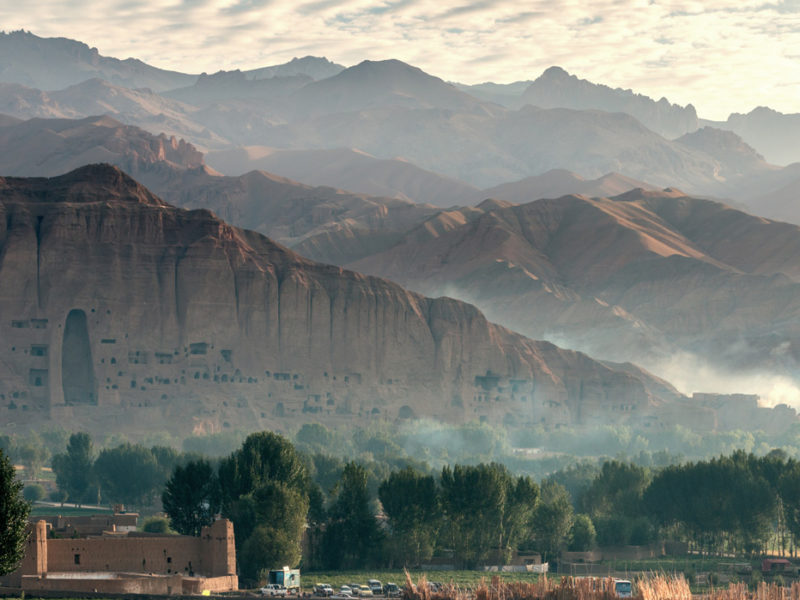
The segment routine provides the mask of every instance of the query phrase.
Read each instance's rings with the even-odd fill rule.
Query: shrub
[[[174,533],[170,528],[169,521],[166,517],[154,516],[145,520],[142,526],[142,531],[150,533],[172,534]]]
[[[41,485],[37,484],[32,484],[25,487],[23,491],[23,497],[30,502],[37,502],[45,497],[45,490]]]

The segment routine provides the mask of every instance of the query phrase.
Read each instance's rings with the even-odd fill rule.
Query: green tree
[[[141,506],[151,504],[157,489],[161,481],[161,474],[156,460],[151,451],[143,446],[126,443],[114,448],[102,450],[95,461],[93,471],[101,488],[103,494],[109,501]]]
[[[261,570],[285,565],[296,566],[301,559],[301,540],[308,510],[308,497],[301,491],[287,486],[279,481],[267,481],[251,493],[242,497],[232,504],[230,514],[236,528],[237,522],[241,528],[252,530],[242,546],[240,565],[244,576],[250,579],[256,579]]]
[[[541,498],[535,512],[533,530],[537,546],[545,558],[549,560],[557,556],[566,545],[573,521],[573,509],[568,493],[564,487],[557,483],[545,481],[541,489]]]
[[[243,575],[254,581],[260,581],[262,571],[281,565],[296,565],[300,558],[294,549],[297,543],[296,539],[287,531],[264,525],[258,525],[244,543],[239,556],[239,560]]]
[[[222,493],[223,507],[242,496],[250,493],[263,483],[273,480],[281,481],[290,487],[306,490],[308,479],[306,466],[291,443],[284,437],[272,432],[261,432],[252,434],[246,438],[241,448],[222,461],[219,468],[219,477]]]
[[[505,478],[506,492],[506,503],[503,514],[501,534],[498,546],[504,553],[504,558],[506,562],[511,558],[512,551],[524,540],[530,537],[533,527],[535,512],[539,499],[540,489],[529,477],[521,476],[515,479],[509,477]]]
[[[508,490],[508,474],[505,468],[496,464],[480,464],[475,466],[456,465],[451,469],[448,465],[443,468],[440,482],[442,508],[445,532],[445,538],[454,551],[456,563],[471,568],[487,558],[491,549],[503,539],[503,522]]]
[[[199,536],[202,528],[212,523],[216,514],[220,512],[221,498],[218,479],[210,463],[201,459],[182,466],[176,466],[171,477],[167,482],[162,497],[162,505],[170,520],[172,527],[178,532],[184,535]]]
[[[569,533],[569,539],[568,550],[583,552],[593,549],[596,543],[596,533],[594,525],[589,515],[583,514],[578,514],[575,518]]]
[[[16,480],[15,469],[1,448],[0,450],[0,522],[2,526],[0,530],[0,576],[14,571],[22,558],[27,537],[26,530],[28,517],[30,510],[30,504],[23,499],[21,493],[23,484]]]
[[[331,452],[336,443],[336,434],[319,423],[308,423],[302,425],[295,436],[295,443],[305,451],[324,452]]]
[[[56,483],[60,491],[65,492],[70,500],[80,505],[86,498],[92,484],[93,446],[89,433],[75,433],[70,436],[65,453],[54,455],[52,462],[52,468],[56,475]]]
[[[604,516],[618,516],[635,517],[643,514],[642,496],[650,481],[649,473],[646,469],[629,463],[614,460],[605,462],[600,471],[583,495],[583,505],[585,512],[593,518]]]
[[[416,565],[432,556],[441,515],[436,484],[432,476],[427,476],[410,467],[399,471],[391,473],[389,477],[381,483],[378,493],[383,508],[388,518],[392,533],[390,545],[394,555],[402,565]]]
[[[247,437],[239,450],[221,462],[218,472],[222,502],[222,514],[233,521],[243,577],[255,580],[260,570],[286,564],[296,565],[300,557],[300,542],[309,506],[308,491],[311,485],[305,464],[287,439],[273,432],[259,432]]]
[[[329,566],[336,568],[353,568],[374,565],[379,561],[379,549],[383,539],[370,501],[367,484],[367,472],[362,465],[352,462],[345,464],[341,479],[335,488],[335,498],[329,512],[329,520],[323,540],[323,545],[330,560]]]

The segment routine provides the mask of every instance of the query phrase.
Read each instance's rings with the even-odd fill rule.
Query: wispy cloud
[[[578,76],[685,104],[694,103],[702,115],[717,119],[764,104],[786,112],[800,112],[800,96],[795,88],[784,83],[800,79],[800,65],[796,50],[800,45],[800,0],[600,0],[590,3],[573,0],[529,0],[523,8],[514,0],[316,0],[300,3],[289,0],[110,0],[102,4],[94,0],[28,0],[24,3],[0,3],[0,22],[6,30],[24,28],[39,35],[72,37],[97,47],[104,55],[139,58],[157,66],[191,72],[264,66],[311,53],[350,65],[365,59],[399,58],[447,80],[468,82],[533,79],[549,66],[558,64]]]

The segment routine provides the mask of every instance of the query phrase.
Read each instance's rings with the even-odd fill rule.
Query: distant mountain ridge
[[[7,33],[0,32],[0,81],[19,84],[44,90],[56,90],[80,83],[90,78],[102,78],[116,85],[133,88],[146,87],[158,92],[191,84],[197,76],[157,68],[133,58],[123,60],[100,55],[96,48],[90,48],[87,44],[66,38],[43,38],[21,30]]]
[[[481,102],[452,85],[417,68],[395,59],[379,61],[365,61],[344,70],[332,77],[312,83],[300,89],[293,95],[292,102],[296,113],[305,117],[344,112],[352,112],[381,107],[392,107],[406,109],[442,108],[471,110],[477,108]]]
[[[631,91],[593,83],[570,74],[560,67],[554,66],[549,68],[526,89],[522,96],[522,102],[545,108],[569,108],[579,110],[602,110],[610,112],[624,112],[635,117],[650,129],[669,139],[675,138],[698,129],[698,118],[695,108],[690,104],[685,107],[670,103],[665,97],[655,101],[648,97]]]
[[[424,170],[409,162],[396,159],[379,159],[359,151],[341,148],[316,150],[285,150],[263,147],[246,147],[209,153],[205,158],[212,167],[228,175],[236,175],[250,170],[259,169],[279,174],[294,180],[317,186],[328,186],[369,195],[400,198],[419,203],[427,203],[442,207],[465,203],[478,193],[476,188],[457,180]]]
[[[798,141],[800,137],[800,114],[785,114],[766,107],[758,107],[746,114],[732,113],[726,121],[703,121],[707,124],[717,128],[733,131],[748,143],[757,148],[770,162],[780,165],[787,165],[793,163],[800,162],[800,145]]]
[[[254,80],[281,77],[306,76],[314,80],[324,79],[338,74],[347,67],[333,62],[324,57],[305,56],[301,58],[295,57],[290,61],[283,64],[253,69],[245,71],[247,77]]]
[[[480,196],[484,198],[494,198],[504,200],[516,204],[520,204],[543,198],[554,198],[572,194],[577,194],[593,197],[605,197],[618,195],[636,188],[649,189],[657,189],[653,185],[627,177],[618,173],[608,173],[596,179],[588,180],[572,172],[562,169],[554,169],[543,174],[489,188],[481,191]]]
[[[554,105],[579,102],[602,109],[539,108],[529,104],[517,110],[480,100],[464,92],[465,87],[449,84],[399,60],[366,61],[315,82],[302,74],[253,80],[251,72],[219,72],[160,95],[146,89],[131,90],[96,78],[52,93],[8,83],[0,84],[0,111],[18,118],[41,117],[79,118],[103,113],[151,131],[184,138],[203,151],[266,145],[284,150],[305,151],[351,148],[384,160],[403,159],[425,170],[483,189],[561,169],[592,179],[612,173],[660,187],[674,186],[692,193],[749,202],[752,209],[760,213],[758,202],[788,185],[776,168],[754,153],[729,151],[742,141],[717,136],[713,144],[707,131],[703,143],[693,132],[668,140],[642,124],[659,129],[653,115],[666,115],[663,120],[691,118],[690,107],[682,108],[631,93],[589,83],[554,68],[528,86],[528,92],[555,90],[567,99]],[[326,66],[334,71],[339,67],[322,59],[305,57],[281,72],[296,73],[305,65]],[[505,86],[482,85],[483,91],[520,90],[519,82]],[[373,187],[368,180],[360,191],[376,193],[386,180]],[[742,194],[744,187],[758,187],[763,188]],[[764,206],[781,204],[771,199]]]

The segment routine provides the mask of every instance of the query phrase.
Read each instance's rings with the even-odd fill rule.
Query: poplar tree
[[[30,504],[23,499],[22,492],[23,484],[16,480],[14,467],[2,449],[0,449],[0,525],[0,576],[10,573],[16,569],[24,554],[24,549],[27,538],[27,521],[30,510]]]

